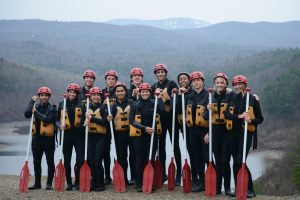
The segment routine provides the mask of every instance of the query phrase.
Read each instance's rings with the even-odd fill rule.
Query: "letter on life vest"
[[[231,131],[233,127],[233,120],[231,120],[227,119],[226,122],[226,127],[228,131]],[[234,111],[234,107],[229,107],[229,111],[231,115],[232,114],[233,116]]]
[[[225,111],[227,107],[227,103],[221,103],[220,108],[220,115],[218,112],[218,107],[216,103],[213,103],[212,106],[212,124],[224,124],[226,123],[225,116]]]
[[[208,122],[206,119],[205,121],[203,117],[203,113],[205,109],[206,108],[202,105],[197,105],[196,110],[196,114],[195,125],[203,127],[208,127]]]
[[[188,127],[192,127],[193,126],[192,111],[192,104],[188,104],[187,106],[186,113],[186,123]]]

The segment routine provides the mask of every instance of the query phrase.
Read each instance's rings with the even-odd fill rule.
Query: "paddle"
[[[247,199],[248,185],[248,173],[246,169],[246,151],[247,135],[248,121],[245,121],[244,130],[243,156],[242,165],[239,171],[238,170],[237,180],[236,197],[238,200],[242,200]],[[249,104],[249,93],[251,90],[252,89],[248,88],[245,90],[247,91],[246,98],[246,111],[244,112],[248,112]]]
[[[32,114],[30,124],[30,128],[28,137],[27,150],[26,154],[25,163],[21,171],[20,176],[19,188],[19,192],[28,192],[28,184],[29,180],[30,172],[28,165],[29,150],[31,142],[32,135],[32,131],[34,116],[33,112]],[[35,107],[36,103],[34,103],[33,107]]]
[[[174,161],[174,144],[175,126],[175,118],[176,100],[176,91],[174,91],[173,94],[173,105],[172,122],[172,142],[171,140],[172,146],[172,151],[171,159],[168,170],[168,190],[170,191],[174,190],[175,186],[175,170],[176,172]]]
[[[85,154],[84,163],[81,168],[80,171],[80,189],[79,187],[80,192],[90,192],[90,183],[91,171],[89,166],[87,162],[87,154],[88,136],[88,124],[86,124],[85,131]],[[87,113],[89,110],[89,101],[90,103],[89,96],[91,95],[87,94],[86,93],[87,98],[86,111]]]
[[[186,116],[185,109],[185,105],[184,92],[182,92],[182,109],[183,127],[184,138],[185,148],[185,162],[182,171],[183,188],[183,192],[186,193],[187,193],[191,192],[192,188],[191,175],[191,170],[189,165],[187,161],[187,148],[186,131],[186,119],[185,114]]]
[[[153,186],[158,189],[159,188],[161,188],[163,184],[162,180],[163,174],[163,170],[161,162],[159,159],[159,136],[158,139],[158,147],[156,155],[156,160],[155,160],[153,168],[154,168],[154,175]]]
[[[64,137],[64,130],[61,130],[61,138],[60,149],[61,147],[60,155],[60,159],[59,163],[56,168],[55,170],[54,179],[54,190],[64,192],[65,190],[65,178],[66,174],[65,172],[65,168],[62,162],[63,149]],[[65,120],[66,104],[66,100],[67,96],[68,95],[64,94],[63,107],[62,121],[62,125],[65,125]]]
[[[144,169],[143,176],[143,182],[142,191],[145,193],[151,193],[152,191],[153,182],[154,172],[153,167],[151,161],[152,153],[153,141],[154,137],[154,133],[152,133],[151,136],[150,149],[149,154],[149,158],[148,163]],[[156,94],[155,99],[154,110],[153,117],[152,126],[153,130],[155,128],[156,114],[157,108],[158,94]]]
[[[110,127],[112,138],[112,143],[114,147],[114,148],[111,149],[114,151],[114,165],[112,173],[113,173],[113,177],[115,189],[116,192],[124,192],[126,191],[125,182],[124,171],[122,167],[118,162],[116,150],[116,147],[114,135],[114,131],[112,121],[108,121],[110,122]],[[110,116],[111,114],[109,98],[110,93],[106,93],[108,94],[105,94],[107,103],[108,113]]]
[[[209,164],[206,170],[205,175],[205,196],[210,197],[215,197],[216,195],[216,172],[213,166],[212,161],[212,111],[213,110],[209,109]],[[209,93],[209,104],[212,105],[212,95],[213,89],[211,88],[208,89]]]

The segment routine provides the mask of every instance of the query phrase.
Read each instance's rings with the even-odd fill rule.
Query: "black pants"
[[[233,158],[233,169],[234,175],[235,185],[236,187],[237,179],[237,175],[242,165],[243,151],[244,136],[244,132],[243,129],[241,129],[237,131],[231,133],[230,141],[230,145],[231,151]],[[252,134],[250,133],[247,134],[246,153],[246,158],[247,158],[252,142]],[[248,167],[246,167],[248,174],[248,190],[253,190],[253,185],[252,176],[250,171]]]
[[[129,140],[129,162],[130,168],[131,180],[135,180],[136,175],[135,175],[136,159],[134,144],[134,142],[133,138],[130,137]]]
[[[149,158],[150,145],[151,139],[151,135],[146,133],[142,133],[142,135],[137,137],[133,137],[132,136],[136,154],[136,170],[135,168],[136,175],[135,179],[137,188],[142,187],[143,179],[143,173],[144,169],[148,162]],[[157,142],[155,145],[156,138],[154,136],[154,140],[153,147],[152,156],[151,160],[153,161],[154,160],[155,152],[155,146],[157,146]]]
[[[212,144],[213,152],[215,160],[215,165],[217,176],[217,191],[221,191],[222,185],[222,180],[224,177],[224,186],[225,190],[229,190],[230,188],[231,169],[230,166],[230,158],[229,137],[229,133],[228,133],[225,125],[213,125],[212,134]]]
[[[96,188],[103,187],[104,185],[104,170],[103,165],[102,163],[104,158],[107,139],[105,135],[95,134],[89,134],[88,143],[88,159],[89,165],[91,169],[92,181],[92,187]]]
[[[111,179],[110,172],[111,158],[110,154],[111,146],[111,135],[110,130],[107,131],[108,135],[106,137],[106,141],[107,139],[105,150],[104,161],[105,177],[107,179]]]
[[[190,137],[190,133],[189,128],[186,128],[186,135],[187,139],[186,137],[187,148],[189,155],[191,168],[192,178],[194,180],[198,180],[198,176],[197,174],[196,167],[194,159],[193,151],[191,145]],[[183,135],[183,128],[181,128],[182,132]]]
[[[166,163],[165,165],[166,159],[166,135],[168,130],[171,141],[172,139],[172,120],[163,120],[161,121],[162,125],[162,133],[159,137],[159,158],[161,162],[163,170],[163,173],[165,176],[166,172]],[[175,120],[175,127],[174,146],[174,150],[175,160],[177,168],[177,174],[181,174],[181,154],[179,146],[179,129],[178,125]],[[172,119],[172,116],[166,116],[167,119]]]
[[[205,135],[207,132],[207,130],[201,127],[194,126],[190,128],[190,141],[193,153],[194,160],[195,162],[196,170],[199,180],[199,184],[203,184],[204,186],[204,179],[205,167],[205,163],[208,163],[208,144],[205,144],[204,139]]]
[[[55,139],[54,137],[34,136],[33,135],[32,142],[32,148],[33,158],[35,177],[35,184],[40,184],[41,182],[41,175],[42,169],[41,167],[42,157],[45,152],[47,163],[48,169],[48,173],[47,184],[53,185],[52,184],[55,169],[54,160],[55,143]]]
[[[76,156],[75,180],[75,184],[79,184],[79,172],[84,160],[84,151],[85,139],[85,135],[82,131],[72,132],[68,131],[65,131],[64,137],[63,148],[64,160],[64,164],[66,172],[66,178],[67,184],[72,184],[71,171],[71,162],[73,146],[75,148]]]
[[[117,132],[117,131],[115,132],[116,148],[118,160],[124,171],[124,177],[126,182],[128,182],[127,173],[128,166],[128,162],[127,158],[128,156],[129,138],[129,133],[128,131],[124,132]]]

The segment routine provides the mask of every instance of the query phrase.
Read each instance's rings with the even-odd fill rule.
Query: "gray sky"
[[[213,23],[228,21],[240,21],[249,22],[266,21],[279,22],[296,20],[300,20],[300,0],[104,0],[15,0],[0,0],[0,19],[31,19],[35,18],[48,20],[71,21],[90,21],[99,22],[119,18],[157,19],[176,17],[189,17],[198,19]]]

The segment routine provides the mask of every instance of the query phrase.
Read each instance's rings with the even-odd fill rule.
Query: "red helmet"
[[[124,87],[125,90],[127,90],[126,84],[122,82],[117,82],[114,87],[115,90],[117,86],[118,87],[121,86]]]
[[[163,70],[167,73],[168,72],[167,68],[165,64],[156,64],[154,68],[154,74],[156,74],[157,70]]]
[[[204,74],[202,72],[198,71],[195,71],[191,73],[190,76],[190,81],[192,81],[196,79],[202,79],[204,82]]]
[[[239,75],[235,76],[232,80],[232,84],[233,86],[238,83],[244,83],[246,86],[248,82],[246,77],[243,75]]]
[[[49,87],[40,87],[38,90],[38,95],[43,94],[49,94],[47,95],[51,96],[51,91]]]
[[[83,77],[83,78],[88,77],[93,77],[95,80],[96,76],[96,75],[94,71],[92,70],[86,70],[85,72],[84,70]]]
[[[143,83],[139,85],[139,90],[149,90],[151,93],[151,85],[148,83]]]
[[[105,74],[105,80],[107,76],[113,76],[117,79],[116,80],[118,79],[118,75],[116,71],[114,70],[108,70]]]
[[[217,73],[216,75],[215,73],[214,80],[219,77],[224,78],[225,79],[227,84],[228,84],[228,76],[226,74],[222,73]]]
[[[93,87],[89,90],[89,94],[101,94],[102,92],[100,88],[98,87]]]
[[[75,83],[72,83],[68,85],[67,91],[72,90],[77,91],[75,92],[80,92],[80,86],[79,85]]]
[[[130,74],[131,76],[136,75],[138,75],[143,76],[143,72],[141,68],[139,68],[135,67],[137,68],[132,68],[130,72]]]

